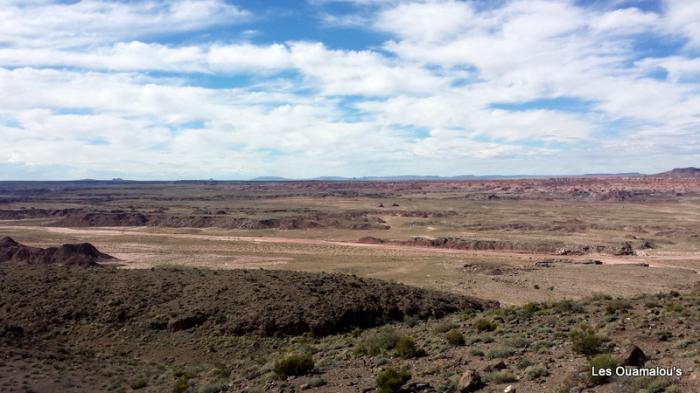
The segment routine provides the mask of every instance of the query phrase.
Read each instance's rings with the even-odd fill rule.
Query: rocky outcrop
[[[5,237],[0,240],[0,263],[52,264],[66,265],[95,266],[101,261],[110,260],[114,258],[97,250],[91,243],[70,244],[66,244],[56,247],[50,247],[45,249],[27,246],[19,243],[9,237]]]

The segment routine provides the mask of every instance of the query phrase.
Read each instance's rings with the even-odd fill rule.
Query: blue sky
[[[259,176],[313,177],[335,176],[503,174],[567,174],[638,171],[652,173],[682,166],[700,166],[700,3],[691,1],[452,1],[334,0],[282,1],[188,0],[114,1],[0,0],[0,179],[66,179],[89,178],[172,179],[197,178],[244,179]]]

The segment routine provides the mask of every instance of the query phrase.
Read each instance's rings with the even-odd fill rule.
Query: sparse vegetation
[[[535,366],[531,367],[526,368],[526,374],[528,379],[530,380],[534,380],[545,377],[549,376],[549,372],[547,368],[543,366]]]
[[[445,333],[456,328],[457,326],[455,323],[449,320],[444,319],[439,321],[434,325],[433,330],[436,333]]]
[[[487,382],[492,383],[499,384],[512,382],[517,381],[517,377],[510,371],[506,370],[502,370],[498,371],[490,372],[485,374],[484,378]]]
[[[379,373],[376,378],[377,389],[378,393],[396,393],[400,392],[402,387],[411,379],[411,373],[405,370],[392,368],[387,368]]]
[[[172,392],[175,393],[183,393],[189,389],[189,379],[183,378],[179,378],[181,379],[177,379],[173,387]]]
[[[581,313],[585,311],[584,306],[572,300],[564,299],[564,300],[557,302],[552,305],[552,309],[557,313]]]
[[[449,343],[454,346],[464,346],[466,342],[465,341],[464,335],[460,332],[456,330],[451,330],[446,333],[446,338],[448,342]]]
[[[425,383],[441,393],[455,393],[461,376],[473,368],[489,386],[479,391],[502,392],[508,383],[521,392],[619,391],[676,393],[700,390],[693,378],[615,378],[590,380],[584,371],[592,364],[611,365],[628,357],[627,344],[637,344],[648,357],[647,366],[678,365],[686,370],[697,369],[700,288],[694,293],[686,270],[633,265],[643,256],[662,266],[664,252],[682,253],[700,248],[695,220],[667,221],[661,212],[681,212],[700,203],[699,193],[678,203],[666,193],[652,203],[598,202],[590,196],[598,192],[586,183],[575,194],[543,192],[537,182],[514,186],[488,181],[488,191],[501,199],[487,199],[479,182],[445,187],[437,182],[398,185],[295,183],[291,185],[222,183],[207,186],[208,199],[161,192],[156,185],[145,194],[139,186],[83,189],[82,193],[46,190],[9,195],[3,183],[0,214],[26,206],[29,215],[34,201],[57,206],[54,215],[34,218],[8,233],[25,244],[44,248],[74,238],[82,238],[130,263],[155,269],[82,269],[0,264],[0,390],[38,390],[33,381],[51,381],[68,391],[216,393],[283,389],[290,391],[357,391],[380,388],[380,370],[384,391],[420,391]],[[145,228],[102,229],[85,227],[64,232],[60,226],[47,231],[39,226],[66,218],[59,209],[80,209],[76,219],[82,222],[93,213],[83,203],[92,199],[99,225],[119,217],[169,220],[175,228],[147,222]],[[626,240],[636,248],[643,242],[640,236],[652,238],[659,251],[648,249],[637,258],[611,256],[607,250]],[[308,355],[314,364],[301,367],[290,361],[278,372],[288,355]],[[460,291],[502,301],[501,306],[479,302],[459,296]],[[373,246],[360,247],[354,242],[366,235],[381,237]],[[407,282],[430,290],[366,279],[372,276]],[[697,261],[679,259],[672,264],[697,270]],[[263,225],[255,230],[239,228],[239,221]],[[163,262],[207,267],[195,269],[188,266],[160,267]],[[332,274],[300,273],[291,269],[336,272]],[[595,291],[615,294],[616,300],[607,295],[585,298]],[[211,219],[231,226],[210,229]],[[39,338],[44,346],[39,350],[28,338]],[[538,243],[544,248],[512,252]],[[590,262],[600,252],[603,267]],[[537,264],[542,254],[549,254],[548,263]],[[62,195],[66,200],[49,200],[48,195]],[[379,199],[388,207],[377,214]],[[475,254],[458,250],[474,246]],[[635,189],[629,199],[645,193]],[[200,192],[201,185],[184,185]],[[389,207],[395,199],[401,207]]]
[[[393,330],[389,329],[382,329],[366,336],[355,349],[356,354],[376,356],[386,351],[394,349],[399,341],[400,335]]]
[[[661,330],[663,331],[659,331],[655,332],[655,335],[659,341],[667,341],[673,337],[673,333],[667,330]]]
[[[639,388],[645,392],[652,393],[657,393],[668,392],[667,388],[672,385],[672,381],[667,378],[661,377],[645,377],[639,379],[638,384]]]
[[[631,305],[629,301],[621,299],[615,299],[607,302],[605,309],[605,314],[611,314],[624,313],[630,311]]]
[[[573,351],[589,356],[594,355],[600,351],[602,345],[605,341],[604,337],[597,334],[591,326],[586,324],[583,324],[573,331],[572,331],[570,335]]]
[[[306,374],[314,369],[314,361],[311,355],[306,353],[304,354],[293,354],[287,355],[275,362],[273,369],[276,375],[280,377],[297,376]]]
[[[507,358],[517,353],[518,352],[514,349],[515,348],[503,346],[505,347],[500,347],[495,349],[488,352],[487,352],[486,356],[488,359]]]
[[[406,336],[400,336],[397,341],[395,349],[398,356],[403,359],[407,359],[416,357],[419,353],[419,351],[413,338]]]
[[[475,326],[476,330],[480,332],[489,332],[494,331],[496,330],[498,325],[494,322],[490,320],[486,319],[480,319],[476,321]]]
[[[590,360],[590,368],[598,370],[605,369],[614,370],[620,363],[618,359],[614,355],[608,354],[601,354],[594,357]],[[601,385],[606,383],[610,380],[610,376],[604,375],[593,375],[591,372],[590,379],[591,383],[595,385]]]

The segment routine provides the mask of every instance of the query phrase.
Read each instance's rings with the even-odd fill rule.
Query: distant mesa
[[[71,244],[65,244],[57,247],[41,248],[27,246],[19,243],[9,237],[4,237],[0,239],[0,263],[10,262],[31,264],[58,265],[97,266],[99,262],[116,259],[111,256],[103,253],[98,250],[90,243]]]
[[[252,181],[288,181],[293,180],[284,177],[274,176],[263,176],[261,177],[257,177],[250,180]]]
[[[633,177],[642,176],[643,174],[639,172],[626,172],[622,173],[588,173],[581,176],[588,177]]]
[[[700,168],[692,167],[688,167],[684,168],[675,168],[669,171],[658,174],[658,175],[663,176],[674,176],[679,177],[684,176],[682,177],[689,176],[700,176]]]

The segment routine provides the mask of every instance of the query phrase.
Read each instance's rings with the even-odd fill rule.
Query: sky
[[[700,166],[700,1],[676,0],[661,1],[375,0],[161,0],[139,1],[0,0],[0,180],[113,179],[244,179],[260,176],[299,178],[327,176],[571,174],[625,172],[656,173],[676,167]]]

